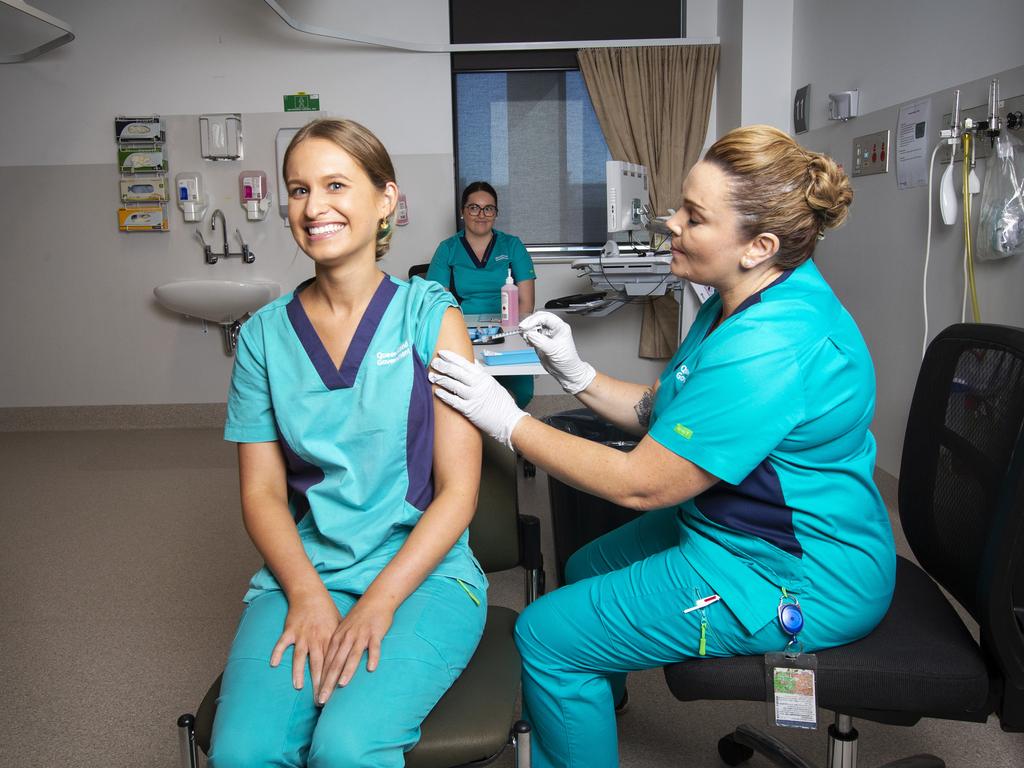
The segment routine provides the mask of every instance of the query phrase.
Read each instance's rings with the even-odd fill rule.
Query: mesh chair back
[[[994,592],[1001,602],[1004,617],[1010,604],[1024,606],[1024,594],[1012,595],[1014,579],[1021,580],[1021,546],[1024,542],[1024,504],[1022,475],[1024,471],[1024,329],[978,324],[960,324],[946,329],[929,345],[914,392],[903,450],[899,489],[900,519],[909,543],[921,566],[962,604],[981,625],[983,638],[993,615],[990,610]]]
[[[424,276],[429,269],[429,263],[425,263],[421,264],[416,264],[410,267],[408,271],[408,277],[410,280],[415,276]]]

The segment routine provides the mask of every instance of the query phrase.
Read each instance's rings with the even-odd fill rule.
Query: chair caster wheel
[[[524,477],[529,478],[535,477],[536,473],[536,466],[531,462],[524,459],[523,464],[523,473]]]
[[[737,742],[733,738],[732,733],[721,738],[718,743],[718,752],[721,759],[727,766],[738,766],[750,759],[754,753],[753,749]]]

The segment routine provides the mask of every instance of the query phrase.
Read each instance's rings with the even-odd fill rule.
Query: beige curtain
[[[719,54],[719,45],[581,49],[578,53],[579,64],[604,136],[614,159],[643,164],[648,168],[651,203],[658,215],[666,214],[669,207],[676,207],[685,175],[697,160],[705,141]],[[670,295],[645,304],[640,340],[639,356],[647,358],[668,358],[675,352],[678,305]]]

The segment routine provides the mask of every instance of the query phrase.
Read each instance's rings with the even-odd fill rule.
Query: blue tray
[[[534,349],[525,349],[527,350],[497,351],[485,350],[480,356],[484,364],[489,366],[502,365],[539,364],[539,359]]]

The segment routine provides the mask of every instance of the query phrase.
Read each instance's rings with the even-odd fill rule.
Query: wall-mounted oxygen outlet
[[[887,173],[889,169],[890,143],[890,132],[889,129],[858,137],[853,140],[853,153],[852,176],[860,176]]]

